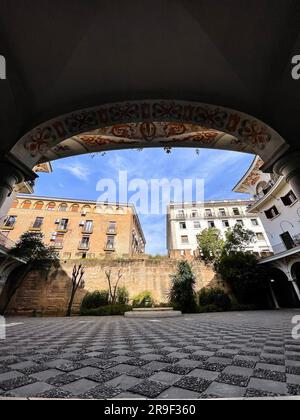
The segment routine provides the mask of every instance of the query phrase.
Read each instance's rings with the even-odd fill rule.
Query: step
[[[133,311],[127,312],[123,315],[128,318],[146,318],[150,319],[165,318],[170,318],[179,317],[183,315],[180,311],[176,311],[171,309],[167,310],[160,310],[162,311],[155,310]]]

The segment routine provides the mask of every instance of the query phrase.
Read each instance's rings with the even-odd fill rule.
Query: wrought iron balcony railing
[[[14,248],[15,244],[15,242],[14,242],[1,233],[0,234],[0,246],[5,249],[8,250]]]
[[[78,246],[78,249],[81,250],[89,250],[90,248],[90,244],[88,244],[90,243],[80,242]]]

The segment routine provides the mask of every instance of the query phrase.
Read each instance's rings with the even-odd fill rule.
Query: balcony
[[[288,251],[292,249],[298,248],[300,245],[300,234],[298,234],[294,236],[293,235],[292,239],[294,242],[294,246],[290,248],[287,248],[287,247],[283,242],[279,244],[275,245],[272,246],[273,250],[275,255],[278,254]]]
[[[83,227],[82,230],[82,234],[92,234],[93,232],[93,227]]]
[[[53,242],[51,246],[55,249],[63,249],[63,242]]]
[[[1,230],[8,231],[13,230],[15,226],[15,224],[11,225],[5,225],[1,226]]]
[[[110,243],[106,244],[106,245],[104,249],[105,251],[109,251],[111,252],[115,251],[115,245]]]
[[[13,248],[14,248],[15,244],[15,242],[14,242],[1,233],[0,234],[0,247],[4,248],[5,250],[9,250]]]
[[[241,210],[240,209],[239,214],[234,214],[233,212],[229,212],[229,211],[224,213],[216,212],[212,212],[209,214],[203,214],[203,217],[200,213],[197,217],[190,215],[184,214],[186,215],[177,215],[176,214],[175,219],[179,221],[190,220],[194,220],[194,221],[206,219],[219,219],[234,218],[243,217],[245,214],[245,212]]]
[[[259,193],[255,195],[254,196],[254,202],[248,206],[247,210],[249,210],[253,207],[267,195],[273,188],[277,184],[281,181],[281,177],[279,176],[274,176],[274,178],[268,182],[268,183],[264,189]]]
[[[38,225],[32,224],[29,229],[29,231],[34,232],[40,232],[42,228],[42,224]]]
[[[80,242],[78,246],[78,250],[82,250],[86,251],[90,249],[90,244],[85,242]]]
[[[117,235],[117,228],[108,228],[106,233],[109,235]]]
[[[67,226],[59,226],[56,228],[56,232],[59,233],[67,233],[68,231],[68,230]]]

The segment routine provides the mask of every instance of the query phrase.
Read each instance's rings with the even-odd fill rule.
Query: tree
[[[267,270],[263,265],[259,265],[256,256],[250,253],[236,252],[235,253],[223,254],[220,259],[215,265],[216,270],[230,287],[233,293],[239,302],[243,304],[254,304],[260,307],[266,307],[269,288],[269,278]]]
[[[83,289],[85,285],[83,275],[84,277],[85,272],[85,268],[80,264],[79,266],[75,265],[74,265],[72,274],[71,285],[71,294],[66,316],[70,317],[72,313],[72,309],[75,296],[79,288]]]
[[[57,267],[59,266],[59,256],[51,246],[45,245],[43,241],[44,235],[38,232],[36,233],[26,232],[21,236],[19,241],[16,243],[15,247],[10,250],[9,254],[21,260],[25,261],[25,265],[18,268],[17,275],[10,281],[5,284],[1,297],[0,306],[0,313],[4,314],[10,303],[12,298],[15,294],[22,284],[26,276],[30,271],[35,270],[49,271],[52,266]]]
[[[228,229],[226,233],[226,238],[224,246],[223,251],[227,254],[238,252],[244,252],[249,244],[253,243],[255,234],[252,230],[244,229],[240,224],[236,224],[233,229]]]
[[[197,236],[198,246],[201,256],[204,260],[208,262],[212,262],[219,258],[222,253],[224,246],[224,241],[221,236],[221,232],[215,228],[209,228],[204,230]]]
[[[183,312],[188,313],[195,312],[197,307],[196,302],[195,285],[196,287],[196,278],[192,271],[190,264],[186,261],[180,261],[178,265],[178,269],[176,274],[171,276],[172,285],[169,296],[172,304]]]
[[[109,303],[113,305],[114,304],[115,304],[117,300],[117,296],[118,286],[120,281],[123,276],[122,272],[120,269],[117,274],[117,278],[116,282],[114,286],[112,284],[112,270],[110,270],[105,272],[107,278],[109,289]]]

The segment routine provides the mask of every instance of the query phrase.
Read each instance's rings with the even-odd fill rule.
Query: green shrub
[[[200,313],[208,313],[219,312],[222,310],[219,307],[213,304],[209,304],[211,305],[199,306],[197,312]]]
[[[215,266],[216,270],[231,289],[235,297],[239,303],[249,305],[255,305],[260,308],[268,308],[269,278],[266,268],[262,265],[259,265],[256,256],[249,253],[237,252],[229,255],[224,254]]]
[[[118,288],[117,293],[117,303],[123,305],[128,305],[129,301],[129,293],[126,287],[125,286],[123,287]]]
[[[260,309],[255,305],[249,305],[236,303],[232,303],[231,311],[254,311],[258,309]]]
[[[225,311],[229,310],[231,307],[231,300],[229,296],[225,293],[225,291],[219,288],[212,288],[210,289],[204,288],[200,290],[199,295],[199,305],[204,307],[207,306],[212,305],[216,306],[219,310]]]
[[[120,315],[124,315],[124,313],[132,310],[132,306],[126,305],[116,304],[114,305],[109,305],[98,307],[99,308],[89,309],[81,308],[80,315],[83,316],[105,316]]]
[[[133,298],[133,304],[132,302],[133,307],[140,308],[154,307],[154,301],[152,295],[153,294],[149,291],[144,291],[146,292],[143,292]]]
[[[177,273],[171,276],[172,285],[169,296],[171,304],[174,308],[180,310],[184,313],[192,313],[197,312],[196,296],[195,291],[196,278],[192,271],[190,264],[186,261],[180,261],[178,265]]]
[[[108,305],[108,301],[109,295],[107,291],[94,291],[96,292],[88,293],[86,294],[82,302],[81,307],[83,309],[95,309],[101,306],[104,306]]]

